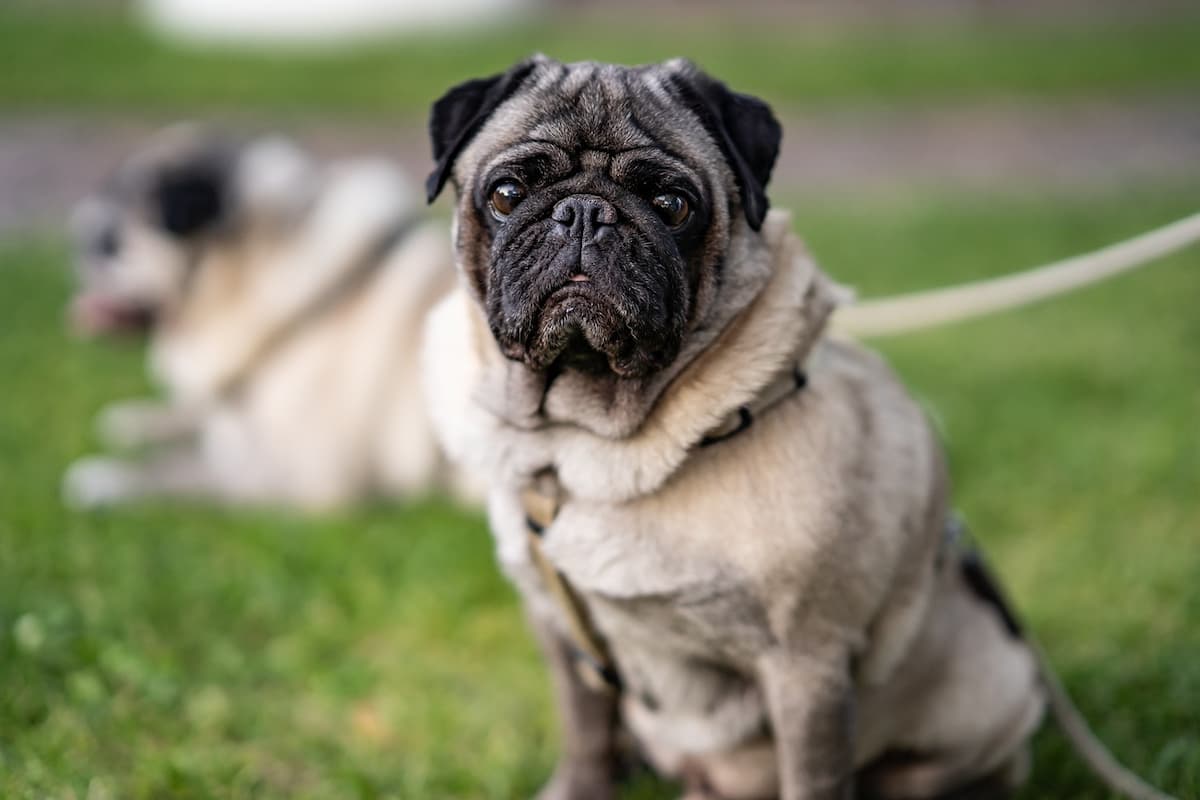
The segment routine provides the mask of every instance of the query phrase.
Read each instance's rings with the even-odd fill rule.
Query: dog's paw
[[[101,410],[95,420],[96,433],[103,444],[108,448],[120,450],[130,450],[144,446],[151,438],[147,419],[158,411],[158,407],[146,402],[131,401],[108,406]]]
[[[64,476],[62,487],[63,500],[69,507],[82,510],[114,505],[136,497],[138,482],[136,469],[121,461],[102,457],[87,457],[78,460],[71,465]]]
[[[617,796],[615,780],[611,770],[601,769],[574,768],[561,764],[549,782],[536,797],[536,800],[614,800]]]

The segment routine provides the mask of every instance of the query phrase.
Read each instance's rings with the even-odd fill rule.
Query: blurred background
[[[495,570],[483,518],[437,498],[372,506],[325,517],[154,504],[83,514],[62,508],[58,479],[72,458],[95,448],[91,418],[109,400],[150,392],[139,345],[75,341],[62,319],[71,288],[67,209],[163,123],[194,118],[246,133],[284,131],[324,156],[382,153],[422,179],[430,163],[423,125],[428,105],[453,83],[501,70],[528,53],[634,63],[687,55],[735,88],[771,102],[786,133],[772,188],[828,272],[870,296],[1010,272],[1098,247],[1200,210],[1200,10],[1193,1],[929,0],[796,3],[641,0],[405,0],[292,3],[203,0],[8,0],[0,6],[0,796],[19,798],[232,797],[527,798],[549,774],[557,747],[543,674],[512,594]],[[1195,248],[1136,274],[1040,307],[878,343],[937,421],[949,449],[959,505],[1088,716],[1115,751],[1152,781],[1184,798],[1200,792],[1200,259]],[[1038,735],[1035,777],[1021,798],[1105,798],[1051,728]],[[672,797],[670,788],[641,778],[629,797]]]

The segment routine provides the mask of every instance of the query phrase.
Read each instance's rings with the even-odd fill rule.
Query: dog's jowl
[[[1027,774],[1027,741],[1043,713],[1044,697],[1033,651],[964,572],[962,546],[949,532],[948,487],[941,452],[920,410],[878,356],[823,333],[841,292],[814,264],[783,213],[768,210],[766,189],[780,143],[781,129],[766,103],[732,91],[684,60],[633,68],[590,63],[565,65],[539,56],[497,76],[454,87],[434,106],[430,124],[436,165],[427,186],[432,199],[449,183],[456,193],[455,248],[463,282],[432,314],[424,361],[432,415],[451,456],[484,470],[490,479],[490,518],[502,565],[520,589],[553,675],[564,735],[562,759],[544,798],[610,798],[622,742],[697,796],[728,798],[925,798],[1011,790]]]

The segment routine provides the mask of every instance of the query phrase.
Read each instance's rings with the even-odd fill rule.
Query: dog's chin
[[[660,351],[650,351],[640,346],[634,333],[613,305],[597,293],[586,288],[572,286],[555,293],[542,307],[532,336],[526,343],[501,340],[501,348],[507,357],[521,361],[532,370],[541,372],[571,369],[594,375],[610,374],[625,379],[643,378],[664,367]]]

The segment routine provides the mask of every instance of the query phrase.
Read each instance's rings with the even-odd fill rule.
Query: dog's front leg
[[[837,654],[821,654],[780,647],[762,657],[758,665],[759,678],[768,708],[778,756],[782,800],[848,800],[853,797],[853,690],[847,659]]]
[[[101,440],[108,446],[118,449],[137,449],[170,443],[196,434],[202,421],[202,416],[197,409],[164,403],[156,400],[130,400],[106,406],[97,416],[96,427]]]
[[[616,741],[618,709],[615,697],[593,689],[584,684],[577,671],[573,656],[568,645],[550,624],[531,615],[531,622],[550,670],[561,731],[562,753],[553,777],[538,796],[538,800],[610,800],[616,796],[616,774],[618,759]]]
[[[194,447],[180,446],[144,460],[125,459],[101,456],[84,457],[72,463],[64,476],[62,488],[64,499],[68,506],[82,510],[122,504],[150,498],[222,498],[226,494],[224,485],[200,452]]]

